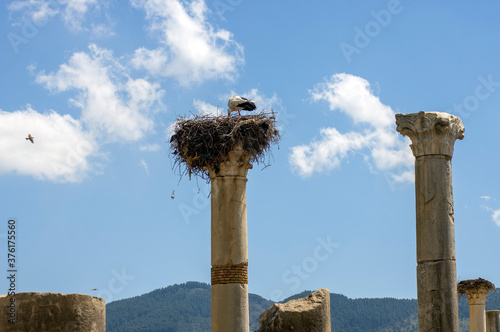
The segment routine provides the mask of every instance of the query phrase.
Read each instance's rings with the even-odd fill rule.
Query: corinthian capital
[[[422,112],[417,113],[405,114],[396,114],[396,119],[397,131],[404,136],[408,136],[412,142],[410,146],[415,157],[426,155],[441,155],[452,156],[456,139],[463,139],[465,130],[460,118],[454,116],[446,113],[438,112]]]
[[[467,298],[470,305],[484,305],[486,302],[489,290],[490,289],[484,288],[478,288],[480,289],[471,290],[467,291]]]
[[[481,278],[475,279],[463,280],[458,283],[457,288],[458,293],[463,294],[467,294],[468,300],[470,305],[484,305],[486,301],[487,297],[489,291],[495,289],[495,285],[489,281]]]

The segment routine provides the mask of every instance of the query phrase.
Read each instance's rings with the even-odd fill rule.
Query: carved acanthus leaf
[[[482,305],[486,303],[487,298],[489,291],[489,289],[485,288],[478,288],[480,289],[473,290],[469,290],[467,293],[467,298],[470,305]]]

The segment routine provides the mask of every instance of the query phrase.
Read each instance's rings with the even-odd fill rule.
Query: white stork
[[[251,101],[246,98],[239,96],[234,95],[229,99],[228,104],[228,116],[230,116],[231,112],[238,112],[239,116],[241,116],[241,115],[240,111],[243,110],[248,111],[252,111],[256,109],[255,102]]]

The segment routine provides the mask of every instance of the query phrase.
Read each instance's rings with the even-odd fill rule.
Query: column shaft
[[[455,261],[454,218],[452,182],[451,157],[439,155],[417,156],[415,164],[415,181],[416,215],[417,259],[417,263],[433,262],[446,260]],[[453,279],[453,287],[456,288],[456,279]]]
[[[417,257],[417,270],[419,325],[419,331],[432,331],[433,326],[438,331],[458,331],[458,298],[456,288],[456,274],[453,209],[452,184],[451,164],[450,157],[439,155],[417,156],[415,166],[416,214]]]
[[[469,306],[469,312],[470,318],[469,320],[470,332],[486,332],[486,326],[485,307],[485,303],[479,304],[474,304],[470,303]]]
[[[227,162],[222,164],[219,173],[211,172],[211,234],[212,238],[211,247],[212,279],[212,332],[249,332],[249,325],[248,279],[247,275],[248,257],[247,229],[246,194],[247,170],[252,166],[244,162]]]
[[[217,176],[212,180],[211,189],[211,234],[212,238],[211,247],[211,261],[213,266],[225,265],[248,265],[248,259],[246,195],[246,186],[247,178],[240,176]]]
[[[500,310],[489,310],[491,311],[486,311],[486,318],[487,324],[486,322],[487,328],[486,332],[500,332]]]

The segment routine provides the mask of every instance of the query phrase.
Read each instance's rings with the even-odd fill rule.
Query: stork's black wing
[[[251,111],[256,109],[256,107],[254,103],[245,99],[246,100],[247,100],[246,102],[238,104],[237,106],[239,107],[243,107],[242,110],[244,110]]]

